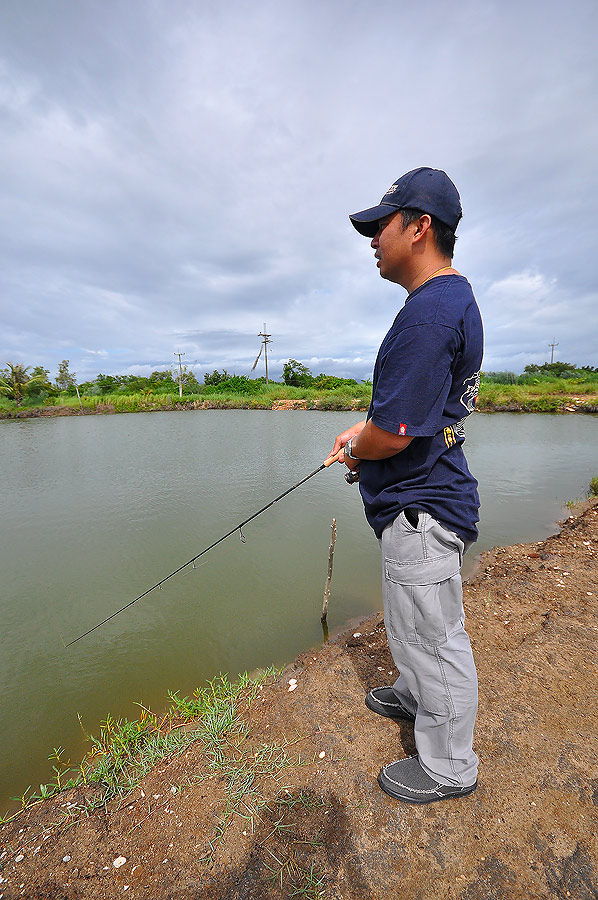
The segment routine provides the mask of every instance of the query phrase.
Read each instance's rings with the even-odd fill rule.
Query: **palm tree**
[[[20,406],[23,398],[23,394],[27,393],[29,389],[38,385],[45,383],[46,377],[42,374],[31,376],[27,374],[32,367],[8,362],[6,369],[0,371],[0,395],[3,395],[15,401],[17,406]]]

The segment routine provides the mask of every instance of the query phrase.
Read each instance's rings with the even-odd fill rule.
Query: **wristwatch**
[[[345,444],[344,451],[345,455],[349,458],[355,461],[360,461],[360,458],[354,455],[352,451],[352,438]]]

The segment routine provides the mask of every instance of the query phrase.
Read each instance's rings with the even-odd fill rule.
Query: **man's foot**
[[[370,690],[366,696],[365,701],[367,707],[378,714],[393,719],[402,719],[414,722],[416,717],[402,705],[391,687],[385,686]]]
[[[380,786],[386,793],[395,798],[409,803],[424,804],[446,799],[466,796],[476,790],[478,781],[468,786],[449,786],[440,784],[428,775],[421,766],[417,755],[385,765],[378,776],[378,782]]]

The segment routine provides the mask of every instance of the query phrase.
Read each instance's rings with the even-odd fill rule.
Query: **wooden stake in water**
[[[331,540],[329,550],[328,571],[326,580],[321,618],[322,623],[326,622],[327,617],[328,605],[330,594],[330,586],[332,575],[334,550],[336,539],[336,518],[333,518],[331,528]]]

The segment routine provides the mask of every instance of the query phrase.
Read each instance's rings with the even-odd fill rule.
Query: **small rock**
[[[119,868],[126,863],[127,859],[122,856],[120,856],[113,860],[113,866],[118,869]]]
[[[72,857],[69,855],[65,855],[62,860],[65,863],[67,863],[71,861]]]
[[[289,689],[288,687],[288,692],[292,692],[295,691],[298,685],[296,683],[294,684],[290,684]]]
[[[354,639],[362,636],[362,633],[358,632],[357,632],[353,634]]]
[[[14,862],[17,863],[21,862],[24,858],[24,854],[20,854],[16,856]]]
[[[319,758],[321,759],[325,758],[325,751],[323,751],[319,753]]]

